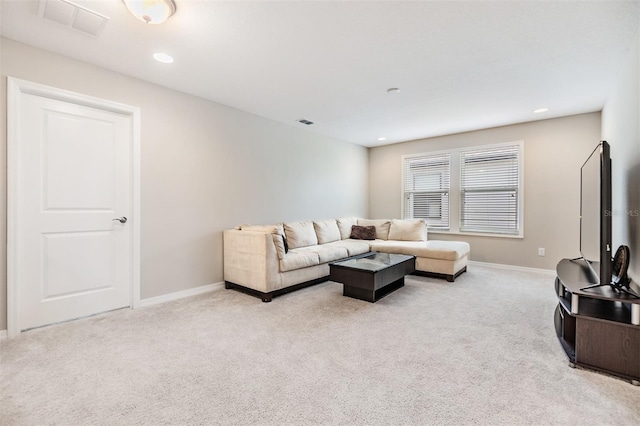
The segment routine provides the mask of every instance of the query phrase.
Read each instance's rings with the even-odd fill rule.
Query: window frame
[[[449,225],[449,229],[429,227],[428,232],[432,234],[462,235],[503,238],[523,239],[525,223],[524,219],[525,191],[524,169],[525,159],[524,140],[491,144],[471,145],[453,149],[423,152],[414,154],[402,155],[401,160],[400,186],[401,218],[405,215],[404,198],[405,161],[410,158],[450,154]],[[461,152],[499,148],[509,146],[518,146],[518,170],[519,176],[518,199],[518,233],[496,233],[480,231],[461,230],[462,207],[461,202]]]
[[[520,235],[522,214],[521,201],[521,174],[522,165],[520,161],[522,149],[518,144],[502,144],[498,146],[482,146],[461,150],[459,154],[460,168],[459,172],[460,180],[459,196],[460,200],[459,228],[461,232],[473,234],[482,233],[505,235]],[[464,203],[465,195],[480,194],[495,196],[499,193],[513,193],[514,191],[517,197],[515,204],[516,213],[515,218],[515,230],[510,229],[506,226],[492,231],[490,225],[486,226],[463,226],[463,220],[470,218],[464,216]],[[517,173],[515,186],[508,185],[496,186],[496,180],[485,182],[486,174],[478,176],[471,180],[463,179],[463,176],[473,175],[478,166],[471,164],[465,167],[465,156],[478,158],[489,153],[492,157],[492,163],[487,163],[486,166],[481,165],[480,170],[488,167],[487,171],[499,169],[501,174],[498,179],[503,176],[505,171],[509,171],[510,165],[504,166],[499,164],[500,158],[496,155],[501,151],[505,152],[508,148],[511,152],[507,155],[512,156],[515,150]],[[465,180],[470,184],[474,183],[477,185],[482,182],[484,186],[462,188]],[[490,203],[480,203],[483,209],[491,208]],[[491,222],[477,216],[475,221]],[[466,211],[468,215],[474,216],[473,212]],[[513,163],[513,157],[506,159]],[[507,183],[504,178],[502,183]]]
[[[405,219],[405,196],[408,191],[405,190],[405,185],[407,177],[406,173],[407,167],[407,161],[418,159],[422,159],[426,160],[430,159],[434,159],[438,157],[447,157],[448,166],[447,173],[448,171],[449,184],[447,189],[434,190],[428,191],[409,191],[412,192],[422,192],[426,194],[446,194],[447,198],[447,206],[446,208],[448,213],[447,222],[447,226],[439,226],[430,229],[435,230],[440,230],[445,231],[450,229],[451,225],[451,189],[452,185],[451,178],[451,164],[452,162],[451,155],[445,151],[435,152],[422,154],[418,154],[402,156],[401,169],[401,217]],[[442,204],[440,208],[442,213],[443,208]],[[425,218],[419,218],[422,219],[428,220]]]

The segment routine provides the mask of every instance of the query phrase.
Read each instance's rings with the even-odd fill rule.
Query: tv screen
[[[600,284],[611,284],[611,212],[612,208],[611,201],[611,163],[609,145],[606,141],[601,141],[584,163],[581,169],[580,236],[580,253]]]

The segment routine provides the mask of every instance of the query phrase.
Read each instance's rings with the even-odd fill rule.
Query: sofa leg
[[[446,279],[447,279],[448,282],[454,282],[455,278],[459,276],[463,273],[467,271],[467,267],[465,266],[464,268],[459,271],[454,275],[447,275]]]
[[[430,272],[417,270],[412,273],[414,275],[432,277],[437,278],[444,279],[449,282],[454,282],[457,277],[468,270],[466,266],[456,273],[451,275],[447,274],[437,273]]]
[[[272,295],[270,294],[265,294],[267,295],[263,295],[261,299],[262,299],[262,302],[267,303],[272,301]]]
[[[232,284],[227,281],[225,281],[225,289],[229,289],[233,288]]]

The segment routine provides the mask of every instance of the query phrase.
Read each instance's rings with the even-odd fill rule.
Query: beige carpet
[[[405,287],[374,304],[343,297],[341,285],[329,282],[280,297],[268,304],[229,289],[138,310],[124,310],[31,331],[14,340],[1,342],[0,419],[1,425],[138,425],[175,424],[264,425],[355,424],[378,425],[470,424],[479,425],[554,424],[575,425],[640,425],[640,389],[624,381],[582,369],[571,369],[554,333],[553,322],[555,303],[553,276],[474,266],[454,282],[409,276]]]

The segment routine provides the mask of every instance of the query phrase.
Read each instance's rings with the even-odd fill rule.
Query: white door
[[[34,93],[21,92],[12,119],[14,142],[10,145],[14,151],[11,156],[15,192],[12,199],[15,216],[13,222],[13,285],[15,296],[18,331],[132,305],[133,272],[132,221],[139,219],[133,215],[133,132],[131,116],[92,105],[78,103],[68,99],[60,100]]]

